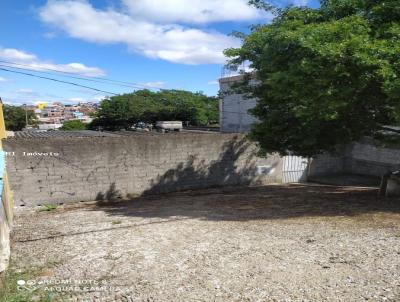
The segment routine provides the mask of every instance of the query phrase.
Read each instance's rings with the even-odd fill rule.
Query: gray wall
[[[240,184],[261,184],[281,181],[281,160],[278,155],[265,158],[257,158],[255,145],[245,140],[243,135],[214,133],[210,134],[188,133],[180,134],[142,134],[120,137],[60,138],[28,139],[7,139],[4,144],[4,149],[10,153],[7,158],[7,167],[16,205],[34,205],[50,203],[62,203],[116,198],[145,193],[155,193],[207,187]],[[266,170],[259,167],[273,167],[273,171],[270,176]],[[47,152],[52,154],[38,154]]]
[[[362,143],[355,143],[350,145],[337,156],[322,155],[313,160],[310,167],[310,177],[321,175],[338,174],[341,173],[380,177],[386,173],[400,169],[400,149],[378,147],[371,142],[366,141]]]
[[[400,149],[386,148],[378,147],[372,144],[363,143],[354,143],[348,155],[345,159],[345,167],[346,171],[350,171],[355,174],[367,175],[374,176],[381,176],[386,173],[391,171],[400,170]]]
[[[222,95],[222,99],[220,101],[220,128],[222,132],[240,133],[244,133],[250,131],[251,125],[257,121],[257,119],[248,113],[248,110],[252,108],[256,105],[256,99],[247,99],[241,94],[234,93],[232,89],[232,85],[240,81],[244,76],[232,76],[234,77],[224,78],[220,79],[220,91]]]

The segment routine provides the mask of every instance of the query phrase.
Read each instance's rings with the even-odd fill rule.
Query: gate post
[[[3,111],[3,104],[0,97],[0,198],[0,265],[0,272],[4,271],[8,266],[10,255],[10,230],[12,225],[13,219],[13,200],[11,192],[9,185],[8,178],[6,170],[6,158],[5,153],[2,147],[2,140],[7,137],[6,132]]]

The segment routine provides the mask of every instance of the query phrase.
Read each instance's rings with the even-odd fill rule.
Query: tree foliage
[[[7,104],[3,105],[4,113],[5,125],[7,130],[14,131],[21,131],[26,125],[26,113],[28,116],[28,123],[29,125],[33,125],[37,124],[37,120],[36,116],[33,111],[28,111],[26,112],[24,107],[19,106],[5,105]]]
[[[158,92],[153,92],[149,90],[141,90],[133,93],[112,97],[101,102],[97,117],[91,124],[91,128],[101,127],[108,130],[128,129],[138,122],[154,123],[161,120],[174,120],[187,121],[193,125],[205,125],[218,122],[218,102],[216,98],[207,96],[201,93],[194,93],[186,91],[174,90],[162,90]]]
[[[252,127],[251,137],[259,142],[263,152],[276,152],[286,154],[290,151],[301,156],[312,156],[326,151],[333,152],[337,147],[359,139],[364,136],[378,136],[383,125],[393,125],[400,122],[400,6],[398,0],[323,0],[319,9],[300,7],[290,7],[275,11],[276,16],[270,24],[253,27],[251,33],[244,38],[242,47],[224,51],[231,59],[230,64],[235,65],[247,61],[251,61],[258,84],[251,87],[250,96],[258,98],[258,102],[252,112],[260,121]],[[254,0],[253,4],[260,5],[263,1]]]
[[[64,122],[62,127],[59,128],[59,130],[64,131],[72,131],[85,130],[87,127],[82,121],[78,120],[70,120]]]

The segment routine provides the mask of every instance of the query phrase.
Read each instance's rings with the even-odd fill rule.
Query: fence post
[[[5,153],[2,147],[2,140],[7,137],[3,112],[3,104],[0,97],[0,198],[1,196],[0,205],[0,272],[4,271],[7,267],[9,262],[10,254],[10,230],[12,225],[13,219],[13,199],[11,191],[9,185],[8,178],[6,170],[6,158]]]

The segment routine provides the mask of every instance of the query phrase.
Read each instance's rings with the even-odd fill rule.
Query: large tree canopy
[[[96,119],[92,122],[92,127],[100,126],[110,130],[127,129],[138,122],[146,122],[153,123],[160,120],[174,120],[187,121],[193,125],[205,125],[218,122],[218,102],[216,98],[207,96],[201,93],[194,93],[186,91],[176,90],[162,90],[158,92],[154,92],[147,90],[141,90],[133,93],[112,97],[101,102],[99,111]]]
[[[36,116],[33,111],[28,111],[26,112],[24,107],[8,105],[4,105],[4,116],[6,129],[12,131],[21,131],[25,126],[26,128],[26,116],[28,119],[28,124],[31,125],[35,125],[37,124],[37,120]]]
[[[400,101],[400,4],[398,0],[324,0],[318,9],[291,7],[280,10],[274,10],[276,16],[270,24],[254,26],[250,34],[243,37],[243,47],[225,50],[233,65],[247,61],[251,62],[258,85],[250,87],[250,95],[258,99],[258,105],[251,111],[260,121],[252,127],[251,137],[258,141],[264,152],[277,152],[284,154],[291,152],[298,155],[309,156],[334,151],[337,147],[359,139],[364,136],[377,136],[385,125],[392,125],[399,123]],[[263,1],[250,1],[259,7],[263,6]]]

